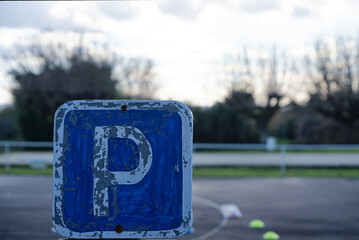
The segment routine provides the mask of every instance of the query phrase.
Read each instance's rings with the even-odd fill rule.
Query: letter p
[[[109,206],[108,187],[112,185],[128,185],[135,184],[141,181],[148,172],[152,163],[152,149],[147,139],[139,129],[134,127],[110,126],[99,126],[95,128],[94,139],[94,168],[93,172],[94,178],[93,205],[93,212],[95,216],[109,216]],[[113,137],[120,138],[127,138],[132,140],[137,144],[139,151],[139,163],[136,169],[129,171],[108,171],[108,164],[109,160],[108,155],[108,139]]]

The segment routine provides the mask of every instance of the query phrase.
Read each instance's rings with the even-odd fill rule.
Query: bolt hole
[[[123,232],[123,226],[119,224],[119,225],[116,226],[115,229],[116,232],[119,233]]]
[[[122,105],[121,108],[122,111],[126,111],[127,109],[127,105]]]

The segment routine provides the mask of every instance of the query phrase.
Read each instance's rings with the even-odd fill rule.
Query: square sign
[[[54,134],[53,212],[53,224],[57,232],[66,238],[170,238],[182,235],[191,227],[192,219],[192,113],[184,104],[173,101],[163,101],[82,100],[68,102],[58,108],[55,115]]]

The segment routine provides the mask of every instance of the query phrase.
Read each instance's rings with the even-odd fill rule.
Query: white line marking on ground
[[[228,221],[228,217],[225,217],[223,213],[220,208],[220,205],[215,202],[208,199],[196,196],[193,196],[193,199],[202,203],[206,205],[215,209],[221,213],[222,217],[222,219],[218,226],[217,226],[210,231],[202,235],[192,239],[190,240],[204,240],[214,235],[215,234],[226,225]]]

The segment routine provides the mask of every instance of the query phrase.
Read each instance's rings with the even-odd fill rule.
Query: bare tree
[[[346,142],[350,143],[353,126],[359,119],[359,90],[358,73],[359,53],[358,48],[351,39],[338,38],[332,48],[327,41],[321,40],[317,41],[315,48],[316,52],[315,60],[307,56],[305,61],[306,63],[306,71],[307,77],[311,79],[312,85],[312,89],[310,95],[310,104],[314,107],[317,112],[341,124],[345,129]],[[359,38],[356,43],[359,44]]]
[[[283,55],[279,60],[277,53],[275,46],[271,52],[270,57],[260,57],[256,60],[257,65],[252,65],[245,48],[241,57],[239,54],[236,58],[228,58],[224,68],[226,78],[225,80],[229,82],[229,89],[226,102],[239,111],[255,119],[261,133],[260,135],[261,141],[265,141],[267,134],[267,126],[270,120],[277,110],[279,109],[281,101],[285,95],[283,88],[284,83],[290,79],[293,73],[288,73],[288,63],[287,58]],[[253,96],[259,96],[258,102],[265,100],[264,105],[259,104],[255,104]],[[263,89],[262,93],[259,90],[259,84]]]
[[[71,67],[73,62],[81,60],[91,61],[100,66],[111,65],[112,69],[111,73],[111,77],[116,80],[116,87],[120,95],[135,99],[150,99],[154,98],[157,87],[154,80],[155,75],[153,70],[154,64],[151,59],[139,57],[127,58],[119,55],[105,46],[100,46],[102,44],[85,42],[85,33],[80,33],[77,40],[72,41],[71,45],[64,41],[58,40],[54,37],[49,41],[43,41],[41,35],[34,35],[29,41],[29,45],[16,45],[12,52],[6,56],[1,57],[7,58],[10,65],[9,68],[23,73],[30,72],[39,72],[45,67],[49,69],[59,67],[59,68],[68,69]]]
[[[254,77],[251,63],[248,56],[247,50],[248,49],[244,48],[241,53],[234,55],[235,56],[230,55],[226,55],[224,60],[223,69],[222,73],[224,77],[223,81],[227,90],[227,94],[231,94],[231,92],[241,92],[254,93]]]
[[[18,110],[21,129],[26,140],[52,140],[53,116],[57,108],[66,101],[77,99],[103,99],[136,98],[153,96],[153,86],[152,60],[136,59],[127,60],[105,48],[95,48],[84,43],[81,37],[79,42],[71,46],[64,42],[52,41],[48,42],[40,41],[32,42],[28,45],[17,46],[12,55],[6,56],[9,63],[10,72],[15,84],[13,91],[15,105]]]
[[[120,77],[121,75],[123,80],[120,85],[125,89],[127,94],[133,98],[140,99],[150,99],[154,98],[154,94],[157,88],[157,87],[154,83],[153,61],[149,59],[137,58],[132,58],[125,62],[125,66],[120,72]]]

